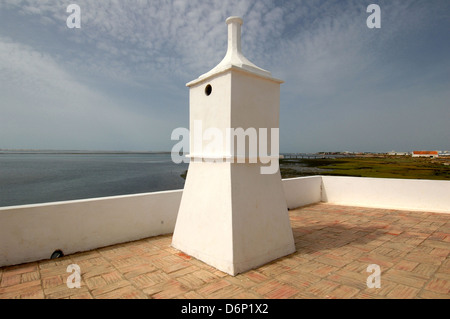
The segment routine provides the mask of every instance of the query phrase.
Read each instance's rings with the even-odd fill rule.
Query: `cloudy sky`
[[[450,0],[403,0],[393,1],[371,0],[225,1],[166,0],[95,0],[0,0],[0,149],[125,150],[146,151],[170,150],[177,142],[170,139],[174,128],[188,127],[189,94],[185,84],[210,70],[221,61],[226,52],[227,34],[226,18],[235,15],[243,17],[242,38],[242,51],[250,61],[286,82],[281,87],[280,122],[280,152],[446,150],[450,149]],[[381,29],[368,29],[366,7],[373,2],[381,7]],[[69,29],[65,23],[69,15],[66,10],[71,3],[81,7],[81,29]]]

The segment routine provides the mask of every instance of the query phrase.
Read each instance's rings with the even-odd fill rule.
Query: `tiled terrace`
[[[9,267],[0,268],[0,298],[221,298],[374,298],[450,298],[450,214],[401,211],[340,206],[325,204],[317,204],[290,211],[291,222],[294,233],[297,251],[293,254],[237,276],[232,277],[170,247],[171,235],[160,236],[71,255],[55,260],[47,260]],[[65,282],[70,273],[66,272],[68,264],[78,264],[81,269],[81,288],[69,289]],[[366,271],[369,264],[378,264],[381,268],[381,288],[368,288],[366,284],[367,277],[372,274]]]

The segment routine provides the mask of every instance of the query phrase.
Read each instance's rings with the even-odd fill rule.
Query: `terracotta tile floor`
[[[442,214],[340,206],[325,204],[316,204],[290,211],[290,215],[297,251],[293,254],[242,274],[232,277],[180,252],[170,246],[172,235],[160,236],[75,254],[55,260],[47,260],[15,266],[0,268],[0,298],[217,298],[221,299],[248,298],[439,298],[450,299],[450,214]],[[69,264],[77,264],[81,271],[81,287],[69,289],[66,282],[71,273],[66,271]],[[366,270],[370,264],[377,264],[381,269],[380,288],[367,288],[368,277],[375,274]]]

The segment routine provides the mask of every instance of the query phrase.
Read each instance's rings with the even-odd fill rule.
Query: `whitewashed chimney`
[[[271,73],[258,67],[245,58],[241,51],[241,28],[243,21],[238,17],[231,17],[226,20],[228,27],[228,48],[224,59],[213,69],[187,84],[190,89],[190,163],[172,241],[172,246],[228,274],[235,275],[257,267],[266,263],[294,252],[295,246],[279,170],[272,174],[263,174],[261,169],[268,166],[268,159],[278,160],[278,150],[269,156],[251,153],[247,144],[244,152],[229,147],[226,140],[229,136],[229,129],[241,128],[247,132],[253,129],[257,132],[258,143],[265,142],[269,153],[272,145],[265,140],[259,129],[266,129],[269,142],[271,138],[271,130],[279,128],[279,115],[280,85],[283,81],[273,78]],[[221,147],[211,147],[211,139],[223,135],[224,141]],[[250,143],[250,139],[246,139],[246,144]],[[279,141],[275,139],[277,146]]]

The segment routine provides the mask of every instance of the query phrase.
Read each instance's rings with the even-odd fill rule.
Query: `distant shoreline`
[[[82,155],[91,154],[171,154],[171,151],[99,151],[77,150],[16,150],[0,149],[0,154],[78,154]]]

